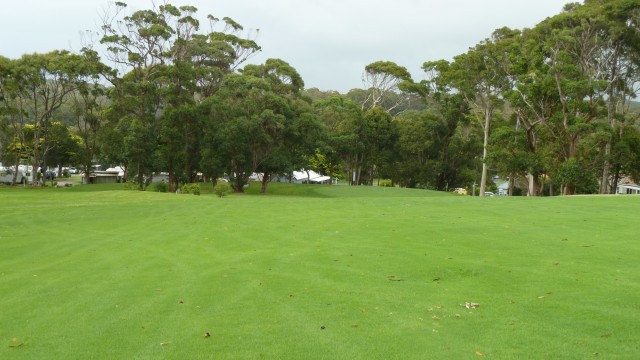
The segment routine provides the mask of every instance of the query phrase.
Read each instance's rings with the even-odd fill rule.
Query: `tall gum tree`
[[[596,56],[599,62],[597,75],[600,80],[605,82],[606,86],[603,92],[603,98],[606,104],[607,121],[612,131],[612,137],[606,142],[600,189],[600,194],[615,193],[619,174],[615,170],[619,167],[617,162],[611,161],[612,155],[612,148],[615,144],[616,139],[622,139],[624,135],[616,132],[624,131],[628,127],[625,122],[629,108],[630,100],[637,95],[640,75],[637,64],[640,60],[640,35],[637,30],[640,26],[639,5],[637,1],[614,1],[603,3],[588,0],[583,7],[579,9],[587,17],[591,18],[600,23],[600,29],[598,41],[599,47]]]
[[[324,168],[331,180],[340,172],[344,173],[346,180],[350,183],[354,180],[352,175],[354,170],[354,164],[350,160],[354,158],[354,153],[360,146],[358,145],[362,139],[353,131],[354,125],[362,122],[363,114],[361,109],[356,102],[350,100],[342,96],[334,95],[330,97],[314,103],[315,113],[324,127],[326,136],[318,151],[325,161]]]
[[[298,98],[303,85],[302,80],[295,69],[280,59],[268,59],[264,65],[247,65],[241,74],[229,74],[218,91],[201,104],[206,117],[204,129],[206,146],[203,155],[203,163],[212,158],[215,165],[207,170],[213,176],[228,175],[236,192],[243,192],[250,175],[257,171],[261,171],[267,180],[272,173],[290,171],[290,165],[303,151],[306,156],[312,156],[314,147],[305,145],[313,142],[313,132],[317,127],[310,105]],[[266,192],[266,181],[262,189]]]
[[[514,33],[507,31],[495,31],[491,38],[484,40],[466,53],[455,57],[446,75],[452,85],[467,101],[471,110],[471,114],[483,130],[482,168],[479,194],[483,197],[487,184],[488,169],[487,162],[487,150],[491,127],[496,111],[504,105],[503,93],[510,85],[505,74],[505,67],[508,62],[507,53],[504,48],[508,44],[507,40],[513,37]]]
[[[379,61],[366,65],[362,79],[367,92],[361,104],[363,110],[371,109],[379,106],[390,112],[409,101],[411,97],[405,96],[394,97],[393,103],[385,103],[386,98],[392,98],[391,94],[401,94],[413,81],[410,74],[406,68],[389,61]]]
[[[573,169],[587,166],[590,159],[582,156],[578,151],[581,139],[586,135],[594,131],[594,122],[602,117],[602,98],[606,90],[606,81],[601,79],[601,47],[599,40],[602,27],[600,22],[584,16],[572,6],[566,6],[564,12],[542,23],[537,28],[546,35],[545,49],[549,71],[546,75],[553,81],[559,104],[557,112],[546,125],[550,131],[558,150],[558,156],[565,161],[558,169],[559,178],[562,178],[562,194],[571,195],[576,193],[578,183],[583,181],[579,178],[587,172],[585,167],[581,172]]]
[[[174,190],[180,181],[193,181],[199,166],[201,135],[196,105],[217,91],[225,75],[234,72],[239,65],[261,49],[251,38],[242,38],[243,27],[228,17],[221,20],[211,15],[207,16],[210,32],[202,32],[200,22],[196,17],[197,9],[192,6],[175,7],[165,0],[159,6],[125,15],[126,4],[118,2],[114,13],[103,16],[102,35],[101,42],[107,46],[109,58],[125,76],[112,78],[115,90],[112,94],[115,107],[114,128],[118,127],[128,134],[121,137],[131,144],[130,149],[147,149],[124,154],[124,158],[134,166],[139,183],[153,171],[161,169],[169,172],[170,189]],[[150,129],[136,138],[130,135],[132,127]],[[130,99],[142,93],[140,99]]]
[[[513,139],[507,141],[511,148],[510,153],[514,155],[519,154],[529,160],[523,162],[515,159],[511,164],[516,166],[506,166],[515,172],[509,173],[510,191],[515,187],[516,176],[521,175],[527,182],[527,196],[536,196],[541,194],[543,184],[541,179],[546,171],[540,159],[541,127],[549,121],[557,108],[558,100],[553,82],[548,78],[542,75],[549,71],[549,66],[545,61],[546,57],[543,44],[545,38],[538,32],[527,28],[522,33],[518,40],[510,50],[510,63],[507,76],[512,85],[504,94],[515,119]],[[525,144],[519,141],[520,133],[524,133]],[[517,166],[525,166],[524,174],[517,170]],[[519,144],[526,145],[521,150],[514,147]],[[498,137],[506,136],[506,131],[501,131]],[[498,149],[498,153],[507,149]],[[496,143],[495,147],[500,146],[500,143]]]
[[[15,90],[15,100],[18,105],[16,115],[25,118],[18,121],[33,125],[33,134],[31,154],[31,160],[34,176],[38,169],[47,167],[46,156],[52,147],[47,138],[48,133],[57,111],[62,105],[69,95],[81,88],[86,82],[99,76],[95,63],[96,59],[93,53],[75,54],[65,51],[54,51],[49,53],[25,55],[16,61],[14,71],[17,86]],[[33,181],[33,186],[37,185],[38,181]]]

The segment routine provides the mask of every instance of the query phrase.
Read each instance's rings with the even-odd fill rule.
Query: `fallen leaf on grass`
[[[205,339],[206,338],[211,336],[210,332],[206,332],[204,335]]]
[[[17,348],[24,345],[24,342],[15,337],[10,340],[11,341],[11,345],[8,346],[11,348]]]
[[[483,352],[479,350],[476,350],[475,353],[476,355],[480,356],[484,356],[487,355]]]
[[[469,302],[465,302],[465,304],[464,306],[469,309],[471,308],[475,308],[473,309],[480,307],[480,304],[478,303]]]
[[[160,345],[163,346],[167,346],[171,343],[168,341],[164,341],[166,342],[161,342]]]

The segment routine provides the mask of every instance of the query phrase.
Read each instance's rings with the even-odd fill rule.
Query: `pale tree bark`
[[[487,148],[488,146],[489,135],[492,118],[492,111],[491,107],[487,107],[485,110],[484,136],[483,147],[483,156],[482,160],[483,162],[481,180],[479,194],[479,196],[484,196],[486,188],[488,168],[487,165],[486,160],[488,152]]]

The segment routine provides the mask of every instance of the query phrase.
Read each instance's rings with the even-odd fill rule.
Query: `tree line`
[[[29,163],[34,169],[76,164],[88,175],[95,163],[123,165],[128,179],[144,189],[154,172],[167,172],[171,192],[201,176],[213,182],[225,176],[240,193],[254,172],[262,173],[263,193],[271,177],[311,168],[354,185],[371,185],[383,178],[401,186],[445,190],[477,184],[481,195],[492,186],[491,176],[499,175],[510,180],[510,190],[534,196],[543,194],[612,193],[621,177],[640,180],[640,135],[633,103],[639,82],[640,38],[640,3],[633,0],[590,0],[566,5],[562,12],[527,30],[499,28],[490,37],[450,60],[424,62],[425,81],[414,81],[404,66],[382,60],[364,67],[364,89],[353,89],[346,94],[304,88],[304,81],[293,66],[280,59],[269,59],[259,65],[246,62],[261,49],[253,34],[232,19],[209,16],[201,23],[193,6],[176,7],[167,2],[149,9],[128,13],[126,3],[119,2],[102,17],[98,44],[84,47],[78,54],[65,51],[25,55],[15,60],[0,56],[0,156],[4,166]]]

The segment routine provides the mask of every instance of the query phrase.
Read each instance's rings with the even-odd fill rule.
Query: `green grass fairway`
[[[78,186],[62,189],[0,189],[0,359],[493,359],[637,359],[640,353],[640,196],[587,196],[544,198],[473,198],[426,191],[391,188],[271,184],[271,195],[194,196],[120,190],[123,186]],[[478,308],[465,308],[465,302],[480,303]]]

